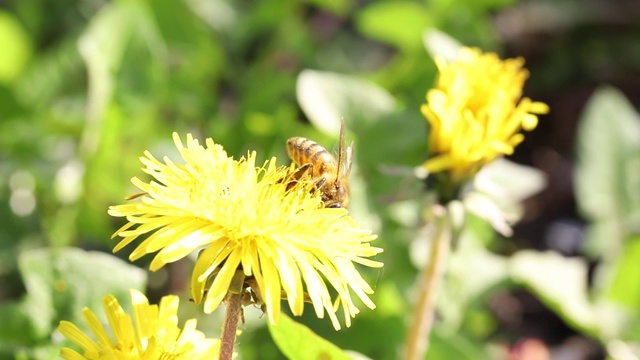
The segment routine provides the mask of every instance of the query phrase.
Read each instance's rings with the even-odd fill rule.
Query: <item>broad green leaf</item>
[[[146,282],[146,272],[110,254],[98,252],[89,252],[75,248],[45,248],[23,252],[19,259],[19,270],[23,278],[27,294],[20,302],[6,303],[0,307],[0,317],[8,326],[0,326],[0,345],[8,343],[28,345],[47,339],[61,319],[81,323],[81,310],[86,306],[100,313],[102,297],[112,294],[123,301],[123,305],[130,303],[128,289],[143,289]]]
[[[361,11],[359,13],[356,19],[356,23],[360,32],[370,37],[390,44],[406,50],[412,50],[421,48],[421,35],[425,28],[433,25],[433,22],[429,15],[428,9],[419,2],[409,1],[385,1],[381,2],[373,2]]]
[[[500,158],[484,167],[476,176],[473,183],[473,191],[465,195],[464,202],[467,209],[474,214],[490,223],[497,231],[506,236],[510,236],[512,232],[509,225],[515,223],[521,218],[522,212],[521,201],[542,190],[546,185],[546,178],[542,172],[534,168],[517,164],[502,158]]]
[[[608,357],[606,358],[609,360],[623,360],[640,359],[640,344],[636,341],[624,341],[619,339],[615,339],[607,342],[606,347]]]
[[[474,188],[477,190],[489,195],[500,203],[518,203],[541,191],[546,185],[546,178],[543,172],[532,167],[521,165],[500,157],[486,166],[477,174],[474,180]]]
[[[581,117],[577,135],[577,162],[575,180],[576,195],[580,211],[588,218],[595,222],[606,221],[615,227],[608,236],[594,237],[586,245],[588,253],[593,256],[605,256],[611,252],[617,252],[621,244],[631,231],[632,225],[637,230],[637,221],[640,211],[640,117],[633,107],[619,91],[605,86],[594,93]]]
[[[510,259],[510,275],[515,282],[523,285],[535,294],[541,301],[562,318],[568,324],[581,331],[591,335],[595,335],[599,332],[598,320],[592,304],[588,301],[587,284],[587,264],[584,260],[576,258],[567,258],[553,252],[541,252],[526,250],[517,253]]]
[[[623,245],[622,250],[614,263],[613,275],[610,281],[610,287],[607,295],[611,299],[626,306],[631,310],[640,308],[640,237],[636,237],[628,241]]]
[[[590,256],[596,258],[606,258],[606,261],[610,261],[616,257],[621,248],[623,239],[627,237],[622,225],[621,219],[613,217],[594,220],[586,229],[584,240],[586,253]]]
[[[477,191],[474,191],[464,195],[463,201],[464,207],[468,212],[487,222],[499,233],[504,236],[511,236],[513,232],[510,225],[520,218],[522,212],[520,204],[509,204],[510,208],[503,207],[494,199],[488,195]]]
[[[212,28],[221,31],[233,29],[233,27],[238,19],[238,14],[230,4],[222,0],[191,0],[186,2],[186,5],[192,9],[193,13],[207,23]]]
[[[285,315],[281,314],[277,325],[269,325],[269,330],[274,341],[278,347],[287,358],[292,359],[326,359],[337,360],[341,359],[348,360],[349,358],[340,348],[320,337],[307,327],[294,321]]]
[[[371,82],[348,75],[321,71],[305,70],[298,76],[296,93],[299,104],[313,125],[325,133],[335,135],[339,134],[341,119],[344,118],[349,124],[363,122],[371,122],[380,117],[391,113],[395,108],[395,100],[386,90]]]
[[[2,50],[2,59],[0,62],[0,83],[12,83],[22,72],[30,58],[32,53],[32,44],[28,34],[22,27],[12,14],[4,11],[0,11],[0,42]]]
[[[355,351],[350,350],[346,350],[345,352],[349,357],[352,360],[374,360],[362,354]]]

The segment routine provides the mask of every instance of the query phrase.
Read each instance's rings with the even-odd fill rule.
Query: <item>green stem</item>
[[[443,276],[447,258],[450,247],[452,234],[451,224],[447,210],[443,207],[437,206],[434,210],[436,231],[431,246],[431,252],[429,262],[420,275],[419,292],[419,297],[412,318],[412,323],[407,334],[403,359],[406,360],[423,360],[429,344],[429,338],[434,320],[437,291]]]
[[[225,302],[227,309],[225,320],[222,331],[220,353],[219,360],[232,360],[233,355],[238,322],[241,311],[241,295],[239,294],[229,293]]]

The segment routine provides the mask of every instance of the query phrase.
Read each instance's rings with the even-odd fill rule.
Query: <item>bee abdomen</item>
[[[314,174],[317,175],[323,173],[326,167],[329,166],[334,165],[335,160],[331,154],[323,147],[314,141],[301,137],[295,137],[287,140],[287,152],[291,159],[299,166],[309,163],[313,164]]]

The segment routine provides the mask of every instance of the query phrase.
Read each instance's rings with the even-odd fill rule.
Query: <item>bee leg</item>
[[[286,189],[287,191],[291,189],[297,182],[300,179],[307,175],[312,168],[314,166],[310,163],[308,163],[300,167],[293,173],[287,176],[282,180],[287,181],[287,185]]]
[[[300,179],[304,176],[306,176],[309,171],[313,169],[313,164],[311,163],[307,163],[297,169],[290,177],[291,178],[295,180],[293,181]],[[315,185],[315,189],[318,190],[323,186],[326,181],[326,177],[322,177],[316,181],[314,185]]]
[[[314,166],[310,163],[308,163],[298,168],[295,172],[291,173],[289,173],[285,176],[278,180],[277,183],[289,182],[298,180],[305,176],[310,169]]]
[[[296,180],[300,179],[306,175],[311,169],[314,165],[310,163],[307,163],[298,168],[291,176],[291,178]]]
[[[315,184],[315,188],[318,189],[319,189],[323,186],[326,181],[326,179],[327,178],[323,177],[322,178],[318,180]]]
[[[327,200],[321,190],[320,190],[326,181],[326,178],[323,177],[319,179],[314,183],[314,187],[311,189],[310,193],[314,194],[317,191],[319,191],[322,196],[323,201],[325,201]]]

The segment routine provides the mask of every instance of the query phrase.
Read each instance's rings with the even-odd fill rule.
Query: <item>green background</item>
[[[241,359],[306,358],[291,347],[292,334],[340,359],[340,347],[374,359],[398,359],[411,313],[416,279],[427,255],[427,238],[421,215],[428,201],[424,184],[411,176],[411,169],[426,159],[428,127],[419,109],[437,74],[431,54],[445,52],[458,43],[497,52],[503,57],[525,56],[531,75],[524,95],[550,104],[551,110],[509,160],[539,169],[534,174],[509,166],[498,175],[507,194],[501,203],[522,218],[510,239],[496,234],[486,222],[473,214],[450,260],[448,274],[439,298],[438,317],[428,359],[504,359],[508,351],[537,349],[572,350],[584,359],[621,358],[627,353],[639,355],[640,327],[640,120],[634,107],[640,86],[640,14],[631,2],[471,0],[389,1],[319,0],[251,1],[183,1],[17,0],[0,2],[0,338],[0,358],[54,359],[65,340],[54,329],[62,318],[79,324],[83,305],[101,314],[101,298],[110,292],[128,303],[128,287],[143,289],[153,302],[169,292],[182,295],[181,318],[199,317],[199,327],[212,336],[219,336],[221,311],[205,317],[188,299],[189,259],[147,275],[147,259],[127,264],[127,250],[113,256],[111,234],[123,224],[105,212],[134,191],[129,178],[142,175],[138,158],[144,150],[176,158],[170,133],[191,134],[202,140],[210,136],[236,158],[256,149],[260,162],[274,156],[287,165],[285,142],[290,136],[307,136],[332,149],[341,116],[355,145],[352,216],[362,225],[378,232],[384,269],[361,270],[375,289],[376,310],[363,309],[350,328],[335,332],[328,321],[315,319],[309,306],[300,321],[336,347],[291,324],[270,331],[259,311],[248,308],[238,350]],[[546,179],[543,191],[533,194],[540,178]]]

